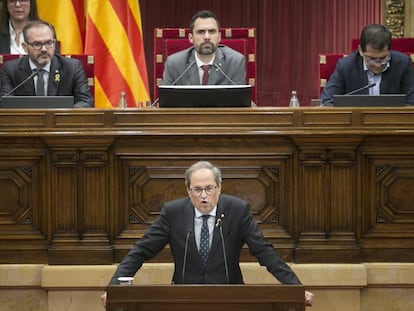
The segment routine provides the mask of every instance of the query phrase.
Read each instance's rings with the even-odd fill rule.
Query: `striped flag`
[[[143,102],[149,101],[149,90],[144,50],[139,1],[137,0],[88,0],[87,7],[86,35],[85,44],[85,54],[95,54],[95,107],[117,107],[121,92],[125,92],[127,102],[129,107],[137,107]]]
[[[54,25],[59,43],[60,43],[60,50],[61,54],[82,54],[84,49],[84,35],[85,29],[84,6],[84,0],[57,0],[53,1],[49,0],[37,0],[38,13],[40,18]]]

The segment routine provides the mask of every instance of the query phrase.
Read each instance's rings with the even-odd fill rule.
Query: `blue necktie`
[[[202,264],[205,266],[207,263],[208,256],[209,252],[209,231],[208,224],[207,222],[210,215],[204,215],[202,216],[203,220],[200,236],[200,244],[199,253],[200,255],[202,260]]]

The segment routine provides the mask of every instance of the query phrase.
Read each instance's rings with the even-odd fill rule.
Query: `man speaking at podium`
[[[220,26],[217,16],[211,11],[204,10],[196,13],[192,18],[189,28],[188,39],[194,46],[169,56],[165,62],[163,78],[163,84],[168,85],[246,85],[246,76],[245,57],[240,53],[224,45],[218,45],[221,39]]]
[[[74,96],[74,107],[93,107],[93,99],[91,95],[83,67],[80,61],[60,56],[55,54],[56,42],[55,38],[54,27],[46,22],[38,20],[29,22],[24,28],[23,31],[24,42],[22,44],[23,48],[27,51],[27,55],[17,59],[6,62],[2,65],[1,80],[1,95],[40,96]]]
[[[262,266],[266,266],[267,270],[283,284],[301,284],[300,280],[290,268],[279,256],[270,243],[266,241],[253,218],[249,203],[233,196],[221,194],[221,184],[222,180],[220,170],[207,161],[201,161],[192,165],[185,173],[185,181],[188,197],[183,198],[168,202],[163,206],[159,217],[140,240],[135,243],[133,247],[120,263],[109,284],[119,284],[118,277],[133,277],[144,262],[154,257],[169,243],[174,260],[174,271],[171,284],[240,284],[244,283],[239,263],[241,251],[244,244],[248,245],[250,253],[256,257]],[[307,305],[312,305],[313,294],[305,291],[305,300]],[[101,297],[106,306],[106,292]]]

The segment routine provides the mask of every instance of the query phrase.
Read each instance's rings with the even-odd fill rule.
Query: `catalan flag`
[[[137,0],[87,0],[87,13],[85,47],[85,54],[95,54],[95,107],[108,107],[117,106],[121,92],[125,92],[127,102],[129,107],[137,107],[143,102],[149,101],[149,90],[144,50],[139,1]]]
[[[83,54],[84,48],[85,19],[84,4],[84,0],[57,0],[53,1],[49,0],[37,0],[38,13],[40,18],[54,25],[60,46],[60,52],[63,54]]]

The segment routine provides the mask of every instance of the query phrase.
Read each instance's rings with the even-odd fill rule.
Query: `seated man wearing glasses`
[[[2,65],[1,80],[1,86],[0,90],[1,96],[7,95],[20,96],[74,96],[75,107],[93,107],[93,101],[82,64],[79,60],[64,57],[55,54],[55,50],[56,42],[55,38],[54,27],[47,22],[36,20],[28,23],[23,29],[23,33],[24,41],[22,45],[28,54],[17,59],[6,62]]]
[[[121,262],[111,280],[110,284],[120,284],[118,277],[133,277],[142,264],[156,255],[169,243],[174,261],[174,272],[172,278],[172,284],[243,284],[243,278],[239,264],[241,251],[244,244],[248,246],[251,254],[256,257],[262,266],[266,266],[268,271],[283,284],[301,284],[297,276],[279,256],[270,243],[266,241],[253,218],[249,203],[239,198],[221,193],[221,187],[222,181],[220,169],[205,160],[193,164],[185,173],[185,185],[188,197],[165,203],[159,217]],[[313,293],[305,291],[305,300],[308,305],[312,304]],[[107,301],[105,292],[102,296],[104,307]]]
[[[406,94],[406,103],[410,105],[414,105],[414,72],[412,62],[409,56],[397,51],[391,50],[391,45],[392,35],[388,28],[382,25],[374,24],[366,26],[361,32],[359,48],[348,56],[338,60],[335,70],[322,92],[321,97],[326,106],[333,104],[333,95],[343,95],[361,89],[358,94],[380,95],[381,94]]]

